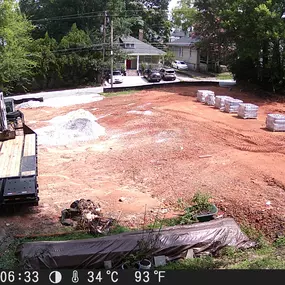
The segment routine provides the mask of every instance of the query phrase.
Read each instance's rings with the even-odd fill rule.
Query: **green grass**
[[[224,73],[217,74],[216,77],[217,79],[224,80],[229,79],[233,79],[233,77],[232,73],[228,72],[224,72]]]
[[[113,97],[123,95],[128,95],[138,91],[134,90],[127,90],[125,91],[116,92],[104,93],[105,92],[99,93],[99,94],[105,97]]]
[[[165,266],[158,267],[160,268],[158,269],[173,270],[195,270],[210,269],[214,269],[219,268],[222,264],[222,262],[213,258],[209,256],[205,256],[207,257],[203,257],[190,259],[170,263]]]
[[[241,225],[242,231],[252,240],[257,241],[257,246],[254,248],[246,250],[241,250],[231,247],[226,247],[221,250],[214,256],[207,256],[191,259],[172,262],[160,268],[161,269],[179,270],[214,269],[285,269],[285,237],[281,237],[272,243],[268,242],[260,232],[247,225]],[[91,238],[102,237],[102,235],[96,235],[96,236],[86,233],[81,233],[71,232],[63,236],[44,237],[15,239],[6,250],[0,253],[0,269],[16,269],[20,266],[15,256],[15,252],[18,245],[24,242],[39,241],[59,241],[85,239]],[[159,220],[148,226],[148,229],[160,228],[163,226],[173,226],[179,224],[179,218],[174,218],[168,219]],[[116,224],[110,231],[108,235],[112,235],[130,231],[129,228]]]
[[[170,263],[160,268],[164,269],[176,269],[174,270],[193,269],[246,269],[250,270],[255,269],[285,269],[285,237],[281,237],[272,243],[266,240],[262,233],[247,225],[241,225],[242,230],[249,238],[251,240],[257,243],[257,247],[246,250],[242,250],[231,247],[225,247],[218,252],[215,257],[211,256],[196,258]],[[165,219],[163,223],[167,224],[167,223],[175,221],[172,219],[168,219],[166,223]]]
[[[5,251],[0,253],[0,269],[15,269],[19,267],[19,265],[18,261],[15,256],[15,253],[18,246],[22,243],[28,242],[45,241],[62,241],[73,240],[86,239],[102,237],[103,235],[97,234],[99,235],[92,235],[88,233],[74,232],[67,233],[69,234],[58,236],[43,237],[31,238],[27,238],[15,239],[9,246]],[[108,235],[112,235],[130,231],[130,229],[126,227],[119,225],[114,225]]]

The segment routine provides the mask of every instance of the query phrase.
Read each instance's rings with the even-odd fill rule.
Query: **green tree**
[[[139,29],[143,29],[144,35],[145,40],[151,43],[158,41],[163,42],[168,42],[171,28],[171,24],[168,18],[168,8],[170,0],[157,0],[153,1],[145,0],[140,1],[125,1],[128,3],[126,8],[130,15],[132,15],[133,24],[131,27],[132,35],[137,38]]]
[[[86,84],[91,81],[94,81],[96,74],[102,66],[102,60],[101,53],[93,49],[92,41],[89,36],[84,31],[77,28],[76,24],[73,24],[69,33],[65,36],[64,36],[59,44],[57,52],[58,63],[60,70],[61,77],[63,86],[75,86],[79,85]]]
[[[256,0],[233,0],[229,1],[221,0],[195,0],[194,6],[197,10],[197,15],[195,19],[195,30],[199,35],[202,40],[200,45],[212,53],[215,60],[219,60],[226,52],[231,51],[231,55],[230,68],[238,80],[245,80],[257,83],[265,87],[275,90],[284,86],[284,57],[283,53],[284,45],[285,27],[281,16],[284,10],[284,5],[282,0],[270,0],[266,1]]]
[[[55,52],[58,47],[56,40],[49,37],[48,33],[46,33],[44,38],[41,38],[34,41],[34,50],[37,55],[36,59],[38,64],[34,70],[34,84],[33,88],[46,89],[53,88],[55,83],[60,77],[60,71],[57,58]]]
[[[31,46],[32,40],[30,34],[33,27],[29,21],[20,13],[17,2],[13,0],[4,0],[0,2],[0,86],[7,91],[17,88],[25,88],[25,86],[29,80],[33,69],[36,63],[34,59],[34,56],[31,52]]]
[[[175,26],[182,29],[186,33],[190,27],[191,29],[195,21],[196,12],[197,12],[195,8],[193,7],[194,1],[192,0],[181,0],[178,7],[174,8],[172,12],[172,19]]]

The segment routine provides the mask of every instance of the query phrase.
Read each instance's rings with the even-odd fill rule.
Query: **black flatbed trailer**
[[[27,204],[37,206],[39,202],[37,177],[38,173],[37,164],[37,134],[32,129],[25,125],[23,115],[21,112],[17,111],[19,113],[8,113],[7,115],[8,121],[13,121],[17,122],[15,125],[15,136],[6,140],[0,141],[0,206],[22,204]],[[19,114],[21,118],[19,123]]]

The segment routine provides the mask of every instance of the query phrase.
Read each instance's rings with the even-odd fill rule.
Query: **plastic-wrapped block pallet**
[[[238,108],[238,116],[245,119],[250,118],[257,118],[258,106],[253,104],[247,103],[241,103]]]
[[[197,93],[197,101],[204,103],[205,103],[206,96],[210,94],[216,95],[215,94],[213,91],[207,90],[198,90]]]
[[[234,98],[224,95],[217,95],[215,98],[215,108],[217,108],[221,110],[222,111],[224,111],[225,107],[225,100],[228,99],[234,99]]]
[[[267,115],[266,124],[266,128],[272,131],[285,131],[285,115],[279,114],[269,114]]]
[[[238,111],[239,105],[244,102],[243,101],[238,99],[226,99],[225,102],[225,112],[230,113],[237,113]]]
[[[210,106],[214,106],[215,104],[215,95],[213,94],[208,94],[205,99],[205,103]]]

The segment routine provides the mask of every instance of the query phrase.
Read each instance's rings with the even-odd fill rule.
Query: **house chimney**
[[[141,29],[139,29],[139,40],[142,41],[143,41],[143,30]]]

